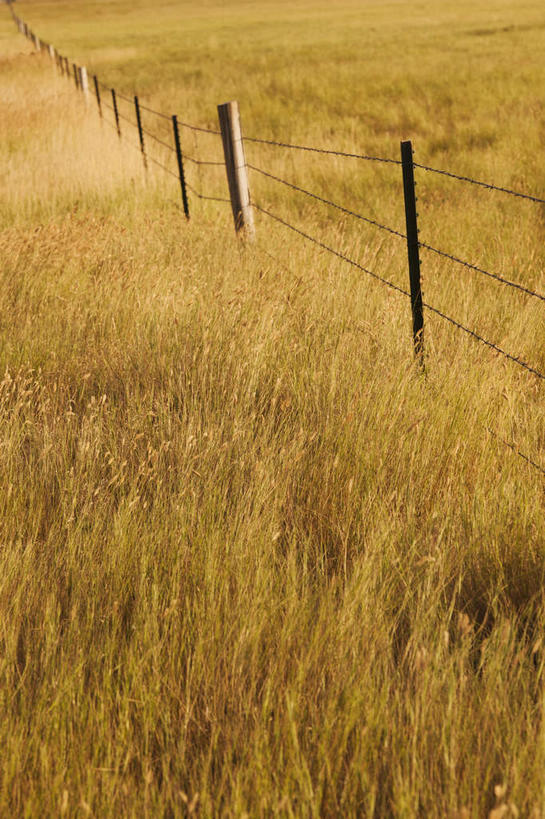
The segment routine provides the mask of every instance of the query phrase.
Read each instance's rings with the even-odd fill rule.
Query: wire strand
[[[225,163],[220,161],[208,161],[200,160],[196,159],[185,153],[183,153],[183,158],[194,164],[201,166],[224,166]]]
[[[167,173],[176,179],[179,180],[178,174],[177,174],[169,169],[167,167],[150,155],[147,155],[147,159],[148,159]]]
[[[506,440],[504,438],[487,426],[482,427],[493,437],[502,443],[528,464],[540,472],[545,475],[545,468],[533,460],[527,455],[518,449],[517,445]]]
[[[425,171],[441,175],[491,190],[501,192],[519,198],[541,204],[545,204],[545,199],[515,191],[507,188],[476,180],[470,177],[460,175],[447,171],[434,168],[426,165],[421,164],[414,162],[414,166],[419,168]]]
[[[382,224],[374,220],[352,211],[342,206],[298,186],[248,163],[247,167],[260,174],[284,185],[292,189],[338,210],[357,219],[372,225],[378,228],[401,238],[406,239],[406,235],[396,230]]]
[[[118,118],[124,121],[128,124],[136,129],[137,129],[137,124],[124,115],[120,112],[118,111]]]
[[[181,126],[194,131],[216,135],[221,135],[221,131],[200,127],[201,126],[196,126],[178,119],[178,124]]]
[[[374,162],[398,165],[402,164],[400,160],[360,154],[313,147],[271,140],[245,136],[243,141],[248,142],[263,144],[291,149],[330,155],[347,158],[351,158]]]
[[[457,263],[469,269],[491,278],[507,286],[517,289],[525,294],[536,298],[545,302],[545,296],[522,285],[512,281],[500,275],[485,270],[471,263],[460,259],[455,256],[433,247],[425,243],[419,242],[420,247]]]
[[[175,148],[162,140],[156,136],[148,130],[142,127],[142,132],[153,140],[167,149],[172,152],[175,152]]]
[[[146,112],[157,116],[166,120],[171,121],[171,116],[155,110],[145,105],[139,100],[139,105],[140,109],[146,111]]]
[[[193,186],[186,182],[186,187],[195,195],[200,199],[205,200],[231,204],[230,199],[216,197],[205,195],[196,190]]]
[[[127,97],[120,92],[116,90],[115,93],[116,93],[116,97],[132,105],[134,105],[134,99]]]
[[[361,265],[348,257],[311,236],[253,202],[253,207],[278,222],[330,253],[360,270],[397,292],[411,298],[411,294],[402,288]],[[423,302],[423,306],[430,311],[483,344],[544,381],[545,375],[516,356],[509,353],[494,343],[487,340],[476,332],[472,330],[428,303]]]

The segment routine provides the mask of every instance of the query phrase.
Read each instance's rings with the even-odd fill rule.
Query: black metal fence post
[[[189,213],[188,201],[186,187],[181,148],[177,116],[173,114],[172,119],[175,143],[178,165],[183,205],[185,215],[188,220],[190,218]]]
[[[134,100],[136,116],[140,144],[143,161],[145,169],[147,170],[147,159],[145,150],[145,146],[143,129],[142,125],[140,108],[139,103],[138,96],[134,95]]]
[[[413,338],[415,354],[422,368],[424,364],[424,328],[419,249],[414,172],[412,142],[404,140],[401,144],[401,153],[406,221],[407,242],[409,269],[411,301],[413,332]]]
[[[113,105],[116,124],[117,133],[119,138],[121,138],[121,134],[119,114],[118,110],[116,94],[114,89],[112,87],[111,93]]]
[[[102,120],[103,117],[101,99],[98,80],[95,74],[93,77],[95,93],[99,112],[99,115]]]

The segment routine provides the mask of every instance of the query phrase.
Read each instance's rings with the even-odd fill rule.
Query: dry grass
[[[41,58],[32,56],[4,19],[0,23],[2,47],[0,146],[8,161],[0,232],[0,646],[0,814],[35,816],[271,816],[543,816],[544,513],[542,477],[485,430],[490,427],[544,464],[542,386],[437,320],[428,320],[428,377],[418,375],[411,358],[408,309],[404,300],[339,261],[261,222],[256,248],[239,248],[224,208],[192,202],[192,223],[182,221],[176,185],[154,173],[144,176],[137,151],[131,154]],[[543,258],[542,210],[510,202],[481,208],[477,194],[436,183],[423,194],[426,228],[450,249],[480,254],[484,262],[537,286]],[[425,269],[427,298],[544,369],[545,336],[540,305],[429,260]],[[402,227],[397,170],[380,173],[270,155],[263,149],[254,160],[358,204]],[[258,195],[315,234],[404,285],[406,276],[403,246],[262,186]],[[58,13],[61,34],[93,8],[91,4],[17,4],[26,17]],[[313,13],[309,42],[319,37],[328,8],[291,3],[290,20]],[[375,12],[380,42],[399,42],[392,11]],[[490,172],[496,159],[480,146],[467,155],[467,167]],[[199,26],[221,40],[213,3],[203,6]],[[239,5],[237,14],[251,26],[258,11]],[[323,52],[334,61],[337,40],[331,31]],[[353,21],[348,3],[338,7],[338,22]],[[535,122],[526,130],[535,150],[541,138]],[[533,94],[520,78],[521,110]],[[356,147],[347,128],[339,136],[340,147]],[[529,187],[520,156],[513,172]],[[164,24],[181,5],[162,6]],[[329,126],[322,120],[314,139],[323,141]],[[129,25],[142,25],[145,3]]]

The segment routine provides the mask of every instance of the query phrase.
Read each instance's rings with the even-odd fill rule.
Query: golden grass
[[[241,249],[234,237],[228,208],[191,201],[193,220],[183,221],[175,180],[142,170],[141,161],[52,70],[47,59],[33,56],[6,16],[0,23],[2,49],[0,146],[8,160],[0,217],[0,624],[0,743],[0,814],[36,816],[484,816],[543,816],[543,582],[545,571],[543,478],[485,430],[488,426],[545,465],[542,387],[529,375],[427,315],[427,379],[413,367],[407,302],[342,262],[259,220],[257,246]],[[434,242],[539,287],[543,257],[542,210],[438,182],[422,192],[422,219]],[[543,370],[545,341],[540,305],[428,258],[424,266],[426,298]],[[398,172],[266,152],[254,150],[254,161],[403,228]],[[405,287],[404,245],[253,180],[254,194],[308,230]],[[142,27],[149,39],[184,11],[185,31],[210,33],[196,50],[214,56],[225,23],[216,4],[139,6],[130,14],[121,2],[107,6],[121,16],[101,23],[105,79],[122,77],[107,49]],[[330,7],[303,2],[286,6],[286,43],[301,60],[294,75],[294,101],[313,75],[295,31],[307,30],[308,46],[335,64],[347,26],[354,33],[358,4],[338,3],[332,30]],[[464,171],[506,171],[498,180],[539,190],[539,177],[528,177],[526,160],[540,147],[539,121],[527,122],[525,151],[500,164],[524,139],[512,129],[495,147],[452,148]],[[97,5],[34,2],[16,5],[41,36],[94,54],[96,29],[81,26]],[[422,72],[441,111],[437,61],[448,22],[455,47],[459,29],[484,27],[482,11],[465,20],[431,2],[421,5],[416,21],[430,50]],[[345,120],[319,118],[307,134],[315,99],[309,90],[307,117],[288,134],[354,149],[362,146]],[[213,124],[213,105],[223,99],[213,60],[196,81],[188,118]],[[396,60],[405,35],[394,14],[395,9],[366,8],[383,49]],[[234,10],[262,48],[282,37],[281,20],[265,35],[256,23],[274,7],[240,3]],[[386,102],[372,148],[398,151],[399,123],[385,122]],[[278,97],[254,95],[255,125],[264,129]],[[522,74],[505,82],[527,111],[535,94]],[[164,76],[147,76],[150,99],[160,104]],[[499,39],[510,4],[493,3]],[[539,6],[527,4],[517,24],[535,23]],[[133,43],[143,72],[151,53]],[[490,77],[502,76],[494,57],[489,45]],[[225,195],[225,180],[217,174],[214,192]],[[487,127],[480,114],[468,135]],[[539,73],[529,53],[528,76]]]

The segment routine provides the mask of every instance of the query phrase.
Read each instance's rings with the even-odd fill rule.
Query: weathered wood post
[[[247,170],[240,121],[238,102],[232,101],[218,106],[218,114],[224,153],[227,177],[235,226],[235,230],[250,239],[254,239],[255,231],[252,206],[251,207]]]
[[[53,45],[49,44],[48,49],[49,54],[50,58],[54,63],[55,61],[55,49]]]
[[[86,67],[82,66],[79,69],[79,75],[80,87],[83,93],[86,104],[88,103],[89,99],[89,90],[88,75]]]
[[[419,365],[424,369],[424,328],[419,249],[419,241],[417,219],[412,142],[404,140],[401,144],[401,153],[406,221],[407,243],[409,270],[414,349]]]
[[[41,49],[41,45],[40,40],[37,35],[33,35],[34,46],[39,53]]]

